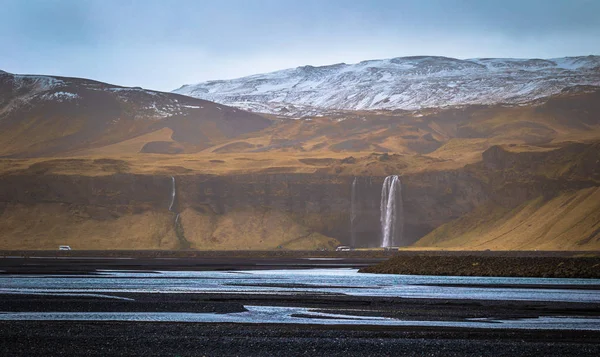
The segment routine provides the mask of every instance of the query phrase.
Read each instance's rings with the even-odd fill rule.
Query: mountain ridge
[[[166,128],[172,129],[172,135],[151,148],[149,152],[164,153],[197,151],[218,141],[251,131],[263,129],[271,124],[269,119],[226,106],[199,99],[172,93],[147,90],[137,87],[123,87],[88,79],[38,75],[18,75],[0,72],[0,157],[22,157],[60,154],[112,144]]]
[[[544,59],[485,58],[461,59],[436,56],[416,56],[364,61],[354,64],[341,63],[317,67],[309,65],[229,80],[217,80],[182,86],[172,92],[213,101],[252,111],[291,116],[316,115],[331,110],[360,110],[397,109],[414,110],[432,107],[443,107],[478,104],[518,104],[559,93],[564,88],[579,85],[600,86],[600,56],[585,56]]]
[[[348,111],[296,120],[260,116],[223,105],[176,94],[115,86],[95,81],[62,77],[0,74],[0,247],[11,249],[51,249],[66,243],[77,249],[320,249],[352,243],[349,237],[355,237],[357,246],[380,246],[380,187],[387,175],[402,176],[406,245],[421,238],[426,249],[598,249],[598,147],[600,140],[600,87],[580,85],[565,87],[559,93],[522,105],[478,105],[414,111],[396,110]],[[363,195],[356,235],[349,232],[354,181]],[[476,228],[482,224],[490,229],[484,240]],[[301,71],[319,72],[312,67]]]

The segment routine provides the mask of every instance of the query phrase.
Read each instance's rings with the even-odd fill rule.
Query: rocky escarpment
[[[422,247],[487,249],[504,250],[514,249],[579,250],[596,250],[600,248],[600,143],[590,144],[573,144],[555,150],[531,152],[516,152],[499,147],[493,147],[483,153],[483,161],[463,169],[483,183],[488,199],[474,210],[456,220],[440,226],[420,240],[415,244]]]
[[[331,248],[340,242],[365,247],[380,246],[379,202],[384,177],[356,177],[324,174],[285,174],[205,175],[191,174],[175,176],[158,175],[110,174],[95,176],[68,175],[24,170],[0,176],[0,245],[6,249],[54,249],[57,244],[69,244],[81,249],[171,249],[182,248],[205,249],[295,249]],[[439,229],[467,217],[483,207],[500,207],[507,212],[533,199],[550,200],[567,192],[600,187],[599,145],[573,144],[561,149],[538,152],[513,152],[496,146],[485,152],[481,162],[458,170],[424,172],[401,175],[403,196],[404,228],[402,243],[408,245],[425,236],[438,235],[433,239],[418,242],[422,246],[434,246],[455,233]],[[591,247],[598,244],[597,234],[589,237],[587,244]],[[494,221],[493,212],[485,218]]]
[[[147,249],[151,248],[174,249],[180,247],[173,226],[173,214],[167,210],[169,196],[167,190],[168,178],[143,175],[117,174],[101,176],[51,175],[22,173],[11,175],[5,175],[0,178],[0,244],[6,248],[55,249],[57,245],[68,244],[74,248],[101,249]]]
[[[350,243],[351,188],[353,177],[305,174],[266,174],[227,176],[195,175],[176,176],[176,197],[171,210],[172,188],[171,176],[159,176],[120,174],[97,176],[12,174],[1,177],[0,199],[3,210],[2,228],[4,248],[10,248],[14,243],[20,248],[53,248],[58,241],[88,247],[88,237],[75,235],[82,233],[94,235],[92,248],[135,247],[124,242],[131,240],[148,243],[150,248],[174,248],[186,246],[199,249],[272,248],[300,248],[311,245]],[[475,181],[462,173],[454,172],[405,177],[405,205],[407,214],[405,235],[410,243],[436,227],[471,210],[484,195]],[[360,200],[378,203],[361,213],[361,225],[356,246],[380,246],[379,205],[382,176],[368,179],[373,183],[368,190],[363,190]],[[103,242],[104,229],[116,233],[123,222],[123,234],[130,234],[131,222],[140,219],[135,237],[124,236]],[[156,222],[150,227],[144,226],[149,214]],[[162,235],[151,242],[142,237]],[[93,224],[99,225],[99,231],[91,233]],[[45,236],[52,230],[58,237]],[[89,225],[88,230],[74,227]],[[325,238],[336,238],[336,242]],[[44,245],[49,238],[52,242]]]

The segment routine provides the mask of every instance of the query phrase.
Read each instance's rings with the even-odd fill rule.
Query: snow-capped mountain
[[[21,109],[42,104],[69,102],[76,105],[86,97],[93,96],[100,92],[106,95],[111,95],[118,101],[135,105],[138,117],[160,119],[174,115],[183,114],[191,108],[200,108],[197,103],[190,105],[188,98],[179,96],[175,97],[170,93],[166,93],[143,89],[138,87],[122,87],[86,79],[39,75],[33,75],[11,74],[0,70],[0,115],[5,114],[13,110]]]
[[[354,110],[399,109],[411,110],[428,107],[442,107],[471,104],[521,103],[555,94],[567,87],[578,85],[600,85],[600,56],[571,57],[547,59],[480,58],[463,60],[445,57],[419,56],[365,61],[355,64],[337,64],[319,67],[306,66],[229,80],[210,81],[193,85],[185,85],[173,92],[217,102],[253,111],[289,115],[303,115],[316,113],[323,110]]]
[[[172,132],[167,142],[154,143],[142,152],[163,153],[193,152],[208,147],[218,141],[246,133],[263,129],[271,125],[271,121],[261,116],[212,102],[173,93],[153,91],[137,87],[122,87],[87,79],[37,75],[25,75],[0,72],[0,157],[36,156],[72,152],[116,143],[163,129]]]

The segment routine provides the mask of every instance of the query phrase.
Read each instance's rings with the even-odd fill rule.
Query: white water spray
[[[401,183],[399,178],[396,174],[385,178],[382,188],[380,208],[380,217],[382,237],[382,247],[390,247],[398,244],[402,237],[402,232],[404,224],[401,189]]]
[[[176,194],[176,190],[175,179],[172,175],[171,177],[172,181],[172,196],[168,211],[172,211],[175,200]]]

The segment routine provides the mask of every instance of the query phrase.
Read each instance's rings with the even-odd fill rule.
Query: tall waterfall
[[[190,249],[190,242],[186,239],[183,225],[181,221],[181,216],[176,207],[175,208],[175,203],[177,195],[176,186],[176,181],[174,177],[175,176],[171,176],[171,181],[172,185],[171,192],[171,198],[168,210],[174,214],[174,226],[175,234],[179,242],[179,249]]]
[[[380,208],[380,218],[382,237],[382,247],[389,247],[398,245],[402,238],[404,222],[403,211],[401,184],[399,177],[396,174],[385,178],[382,188]]]
[[[172,194],[171,200],[168,211],[172,211],[176,196],[176,188],[175,179],[172,175],[171,177],[172,181]]]

